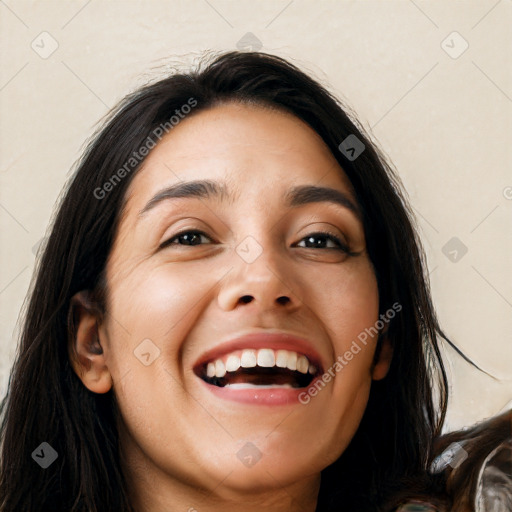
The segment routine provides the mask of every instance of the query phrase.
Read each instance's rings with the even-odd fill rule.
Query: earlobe
[[[68,318],[69,329],[68,352],[71,364],[75,372],[89,390],[99,394],[108,392],[112,386],[112,379],[105,360],[105,355],[100,340],[98,329],[98,315],[93,308],[88,291],[81,291],[74,295],[71,300]]]
[[[385,378],[389,370],[391,364],[393,353],[393,347],[392,343],[387,334],[384,334],[380,341],[380,347],[378,347],[378,351],[372,370],[372,380],[381,380]]]

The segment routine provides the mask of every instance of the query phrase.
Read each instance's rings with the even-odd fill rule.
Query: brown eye
[[[302,239],[300,243],[304,242],[311,245],[302,246],[300,247],[309,248],[329,249],[340,250],[346,252],[350,252],[350,248],[337,237],[330,233],[324,232],[317,232],[308,235]],[[333,247],[329,247],[325,245],[329,240],[336,245]]]
[[[176,246],[182,245],[187,246],[194,246],[201,245],[201,236],[211,240],[206,234],[201,231],[195,230],[188,230],[177,234],[171,238],[163,242],[159,247],[162,248],[173,245]]]

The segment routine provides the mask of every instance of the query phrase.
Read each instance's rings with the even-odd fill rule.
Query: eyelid
[[[351,251],[349,244],[338,235],[327,230],[319,230],[315,231],[313,230],[300,238],[299,243],[308,237],[322,236],[328,238],[330,238],[339,246],[334,248],[331,247],[318,249],[324,251],[329,250],[342,251],[349,255],[356,255],[360,253]],[[171,245],[181,246],[181,244],[175,244],[171,242],[185,234],[192,233],[203,236],[213,241],[215,240],[200,229],[189,228],[185,228],[174,234],[159,245],[159,250]],[[300,247],[304,249],[314,249],[316,248]],[[193,245],[189,247],[197,247]],[[182,246],[186,247],[188,246],[184,245]]]
[[[342,229],[342,224],[340,222],[333,219],[325,220],[320,220],[315,216],[311,216],[308,223],[303,226],[298,232],[300,233],[304,233],[303,238],[314,234],[323,235],[328,235],[338,240],[343,245],[347,247],[350,245],[348,235],[347,237],[346,229]]]
[[[348,254],[356,254],[351,251],[348,243],[344,240],[342,240],[340,236],[336,234],[326,230],[316,230],[318,231],[313,231],[303,236],[299,241],[300,242],[304,240],[305,238],[310,237],[319,236],[323,236],[327,238],[331,238],[339,247],[335,248],[325,248],[319,250],[339,250],[343,251]],[[306,249],[311,249],[309,248],[303,248]]]
[[[206,237],[213,241],[215,240],[203,231],[199,229],[191,228],[186,228],[174,234],[168,238],[167,238],[159,245],[159,249],[162,249],[169,245],[181,245],[179,244],[171,244],[172,241],[181,236],[188,233],[193,233],[201,235]]]

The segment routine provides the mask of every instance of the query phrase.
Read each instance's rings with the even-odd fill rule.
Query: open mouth
[[[305,355],[290,350],[275,350],[264,348],[259,350],[249,349],[235,351],[218,358],[203,363],[194,370],[197,376],[207,383],[214,386],[233,389],[268,388],[303,388],[309,386],[313,379],[320,373],[318,367],[313,365]]]

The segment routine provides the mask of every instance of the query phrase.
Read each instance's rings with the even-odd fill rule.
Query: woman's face
[[[123,451],[133,472],[155,485],[157,481],[173,481],[209,490],[222,482],[215,492],[240,492],[287,485],[297,482],[318,484],[320,471],[339,457],[356,431],[365,408],[372,378],[382,378],[386,362],[371,371],[376,339],[370,336],[349,361],[344,357],[360,334],[378,321],[378,293],[375,275],[366,251],[363,227],[351,184],[323,141],[310,127],[291,115],[254,106],[227,104],[186,117],[156,145],[129,186],[126,207],[107,266],[109,293],[106,320],[97,328],[103,354],[90,356],[96,377],[81,376],[87,387],[96,392],[107,392],[111,383],[120,409]],[[193,187],[173,193],[173,187],[208,179],[210,195],[187,194]],[[234,340],[247,334],[270,335],[260,336]],[[346,364],[334,366],[339,355]],[[300,187],[322,187],[315,192]],[[316,392],[307,392],[318,381]]]

